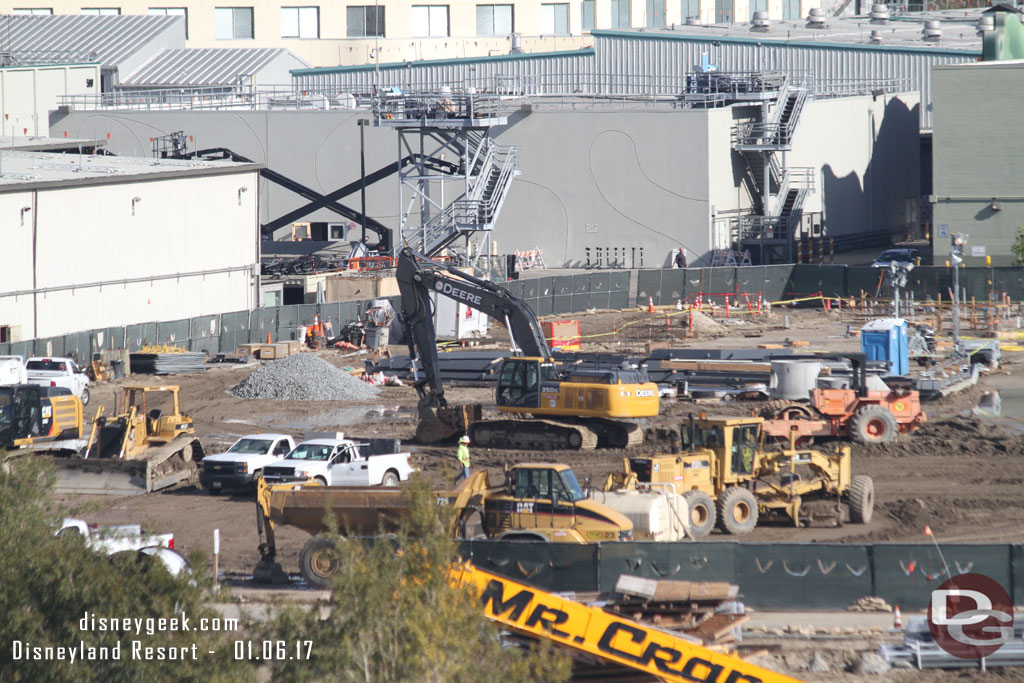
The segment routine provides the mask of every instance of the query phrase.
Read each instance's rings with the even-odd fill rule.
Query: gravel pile
[[[237,398],[252,399],[331,401],[352,401],[373,399],[378,395],[378,388],[342,371],[311,353],[300,353],[264,365],[229,391]]]

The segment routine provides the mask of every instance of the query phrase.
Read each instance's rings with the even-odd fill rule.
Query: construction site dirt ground
[[[940,542],[1024,543],[1024,506],[1018,505],[1024,476],[1024,353],[1005,353],[1001,368],[981,377],[978,385],[942,400],[925,403],[928,421],[922,430],[888,445],[854,449],[854,473],[872,475],[876,486],[877,509],[871,524],[799,529],[788,525],[761,526],[739,539],[745,542],[830,542],[925,541],[923,526],[929,525]],[[132,376],[131,382],[181,385],[183,411],[191,415],[208,453],[222,450],[240,435],[263,431],[286,432],[301,438],[313,432],[343,431],[356,436],[401,437],[414,454],[415,464],[439,485],[452,480],[455,470],[454,448],[414,445],[416,393],[411,387],[383,387],[377,400],[363,403],[242,400],[226,392],[250,374],[256,366],[219,366],[201,374],[162,377]],[[597,312],[573,317],[581,319],[585,350],[643,353],[648,342],[666,343],[673,347],[738,348],[789,340],[810,342],[798,350],[848,352],[860,350],[856,331],[865,320],[858,312],[814,309],[778,309],[771,315],[697,320],[698,337],[685,338],[683,325],[687,318],[674,310]],[[98,523],[139,523],[152,532],[174,532],[179,551],[212,553],[213,529],[221,529],[220,571],[239,577],[249,575],[258,560],[256,516],[252,494],[211,495],[192,485],[136,497],[62,496],[56,501],[64,512]],[[608,472],[620,469],[626,451],[546,452],[471,449],[474,468],[486,468],[498,479],[504,465],[524,461],[558,461],[572,466],[579,478],[600,485]],[[759,402],[664,399],[661,414],[649,423],[678,427],[690,412],[749,414]],[[297,553],[308,537],[300,531],[283,527],[278,534],[279,557],[287,572],[297,572]],[[986,390],[998,390],[1004,395],[1004,417],[993,419],[970,417],[970,410]],[[471,402],[493,407],[492,390],[482,387],[450,387],[447,394],[451,403]],[[93,386],[89,415],[102,403],[110,412],[118,383]],[[361,367],[363,355],[350,356],[331,350],[318,353],[339,367]],[[492,327],[492,340],[480,342],[500,348],[504,330]],[[665,445],[647,443],[628,452],[651,452]],[[709,540],[734,541],[738,538],[714,533]]]

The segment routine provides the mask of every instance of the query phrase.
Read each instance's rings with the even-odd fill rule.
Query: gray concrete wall
[[[817,168],[816,190],[807,203],[805,211],[823,211],[829,234],[835,236],[916,227],[916,204],[920,196],[920,183],[918,118],[919,94],[912,93],[899,95],[866,96],[809,101],[794,138],[793,149],[787,156],[787,165]]]
[[[934,221],[936,225],[948,224],[949,230],[969,233],[967,264],[983,265],[984,257],[970,257],[970,246],[984,246],[994,265],[1010,265],[1014,260],[1010,248],[1018,228],[1024,223],[1024,192],[1021,188],[1020,167],[1024,144],[1014,127],[1024,109],[1024,91],[1019,87],[1024,74],[1024,62],[989,62],[935,68],[935,79],[933,147],[934,171],[933,191],[936,197]],[[936,237],[934,241],[936,263],[942,262],[948,255],[950,241]],[[992,210],[993,201],[997,202],[1000,210]]]
[[[708,110],[588,111],[537,111],[512,115],[508,126],[492,131],[499,143],[520,145],[522,175],[515,180],[493,236],[500,253],[541,248],[548,266],[580,266],[596,262],[598,247],[605,265],[613,258],[626,267],[657,267],[668,264],[670,252],[685,245],[691,265],[700,265],[712,247],[711,213],[746,207],[749,202],[740,180],[742,159],[731,151],[730,134],[736,112],[729,108]],[[918,195],[916,102],[887,97],[809,102],[788,163],[820,169],[817,195],[811,197],[811,207],[824,205],[831,230],[838,234],[903,226],[904,204]],[[359,179],[359,138],[357,122],[365,113],[333,111],[214,112],[71,112],[57,125],[71,136],[104,138],[110,132],[110,149],[117,154],[149,155],[152,137],[180,129],[195,137],[196,148],[226,147],[324,193]],[[394,176],[367,189],[368,213],[389,226],[398,226],[398,180]],[[398,135],[392,130],[366,127],[367,172],[398,159]],[[261,222],[266,222],[306,202],[263,179],[261,183]],[[345,221],[335,214],[320,210],[311,220]],[[341,201],[358,209],[358,192]],[[450,182],[444,193],[459,191]]]

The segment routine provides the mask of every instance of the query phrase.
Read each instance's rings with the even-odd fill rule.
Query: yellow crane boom
[[[615,615],[597,607],[588,606],[483,570],[466,563],[452,569],[450,579],[453,584],[471,587],[478,595],[486,616],[506,628],[530,636],[549,640],[558,645],[589,656],[651,674],[669,683],[799,683],[798,680],[747,662],[737,657],[710,650],[684,637]]]

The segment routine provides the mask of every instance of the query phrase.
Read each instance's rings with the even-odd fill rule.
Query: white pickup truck
[[[264,467],[263,476],[269,484],[314,480],[325,486],[395,486],[408,478],[413,469],[409,461],[409,452],[397,452],[399,442],[395,439],[368,439],[357,441],[340,437],[332,439],[315,439],[302,442],[285,458]]]
[[[151,535],[143,534],[140,525],[128,525],[106,526],[90,525],[81,519],[65,518],[56,533],[57,537],[72,537],[77,536],[83,538],[87,546],[94,550],[108,554],[129,550],[140,550],[147,547],[158,547],[174,549],[174,541],[173,534],[165,534]]]
[[[177,576],[184,572],[190,571],[187,561],[182,555],[174,550],[174,534],[143,534],[140,525],[125,525],[103,526],[87,523],[81,519],[65,518],[55,535],[60,538],[81,538],[87,547],[99,553],[110,556],[126,554],[137,562],[144,556],[149,556],[162,563],[172,576]]]
[[[245,436],[239,439],[224,452],[206,456],[203,460],[200,482],[203,489],[211,493],[250,487],[256,478],[261,475],[264,467],[279,460],[292,451],[295,445],[292,437],[283,434],[261,433]]]
[[[88,386],[89,382],[88,376],[78,367],[72,358],[56,358],[31,357],[26,363],[27,382],[41,386],[60,387],[69,389],[73,395],[78,396],[83,405],[88,405],[90,397]]]

